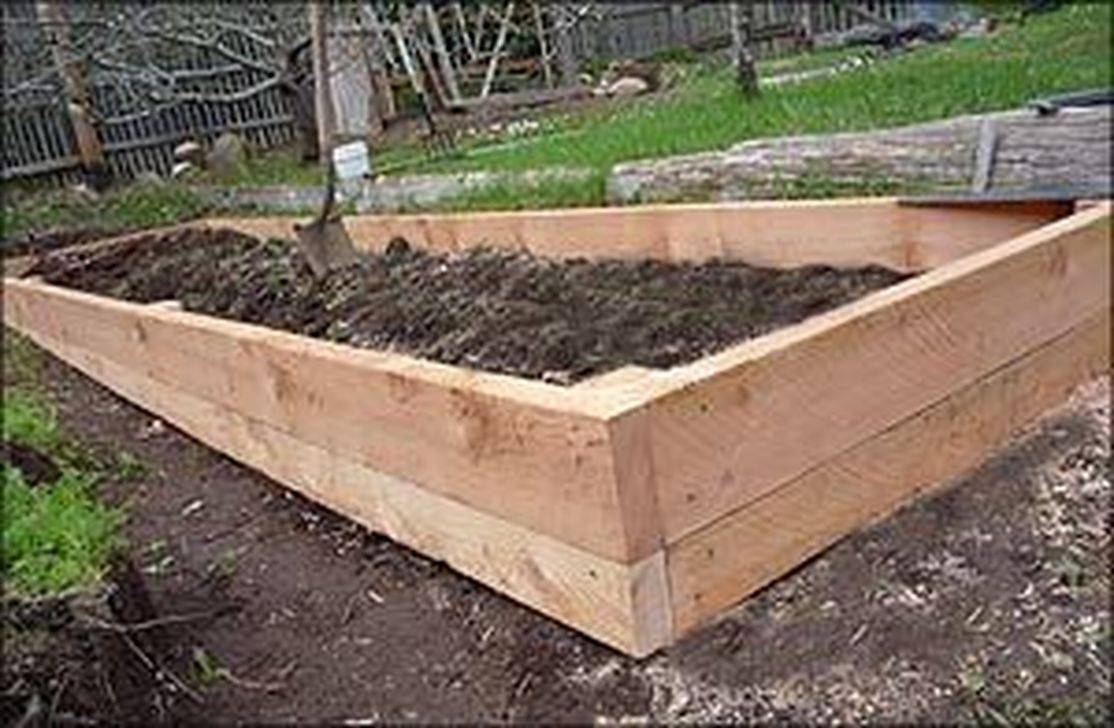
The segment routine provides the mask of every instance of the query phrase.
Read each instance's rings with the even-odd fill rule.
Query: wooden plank
[[[1048,408],[1062,401],[1077,384],[1110,371],[1110,315],[1107,310],[915,415],[809,471],[768,496],[738,510],[669,547],[667,558],[677,636],[708,620],[856,529],[894,510],[915,497],[947,484],[949,480],[976,465],[1018,428]]]
[[[628,533],[621,512],[610,433],[604,420],[576,411],[577,397],[567,388],[443,365],[396,354],[357,349],[263,328],[184,312],[157,309],[21,280],[8,280],[5,295],[5,314],[20,330],[44,332],[53,339],[81,347],[192,395],[227,407],[301,439],[475,507],[611,559],[631,563],[652,554],[654,541],[637,541]]]
[[[648,403],[654,418],[650,430],[653,476],[666,541],[670,543],[767,493],[852,445],[886,428],[1062,333],[1110,305],[1110,204],[1081,213],[798,324],[671,371],[675,391]]]
[[[381,251],[394,237],[403,237],[416,246],[438,251],[458,251],[479,245],[528,249],[537,254],[558,257],[596,257],[639,258],[697,262],[719,257],[778,267],[823,264],[842,266],[877,264],[908,272],[938,265],[1016,236],[1071,212],[1068,203],[1018,203],[982,207],[938,208],[906,207],[887,197],[848,200],[739,202],[732,203],[421,215],[348,215],[344,221],[352,240],[364,250]],[[294,218],[209,218],[209,225],[230,227],[259,237],[293,237]]]
[[[474,578],[515,599],[629,654],[645,655],[668,641],[671,627],[661,551],[633,565],[611,561],[536,532],[512,521],[498,518],[351,460],[344,453],[309,444],[260,420],[246,417],[230,408],[190,394],[88,350],[44,335],[41,328],[28,333],[40,344],[80,370],[210,446],[362,524]]]

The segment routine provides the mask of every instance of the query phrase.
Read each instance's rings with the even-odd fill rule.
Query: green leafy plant
[[[120,517],[118,512],[98,502],[93,495],[94,477],[72,471],[64,471],[62,477],[51,486],[28,487],[17,468],[3,465],[3,506],[0,516],[2,524],[0,571],[8,588],[17,595],[35,596],[60,593],[93,585],[101,578],[114,551],[121,544],[117,533]]]

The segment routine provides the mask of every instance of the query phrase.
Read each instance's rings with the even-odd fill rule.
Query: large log
[[[611,203],[741,200],[776,196],[789,184],[805,181],[853,185],[886,181],[908,186],[949,189],[969,187],[975,173],[980,131],[985,119],[993,122],[998,143],[988,181],[992,188],[1049,188],[1066,185],[1111,188],[1111,108],[1067,109],[1048,117],[1026,110],[960,117],[949,120],[877,131],[762,139],[744,142],[727,150],[617,165],[608,181],[608,198]]]

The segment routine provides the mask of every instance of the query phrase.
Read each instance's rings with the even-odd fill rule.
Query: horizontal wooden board
[[[977,464],[1019,427],[1063,399],[1078,384],[1110,370],[1110,314],[1106,310],[1037,349],[1026,354],[898,424],[815,467],[783,487],[671,545],[667,551],[667,567],[671,585],[676,635],[709,619],[851,532]]]
[[[55,340],[79,346],[188,394],[222,405],[307,442],[551,536],[613,560],[632,563],[652,554],[656,542],[630,540],[621,512],[607,422],[571,410],[575,402],[571,390],[543,383],[461,369],[388,353],[360,350],[254,326],[152,306],[143,306],[25,281],[10,281],[5,299],[5,313],[23,331],[42,331]]]
[[[458,251],[481,245],[527,249],[539,255],[558,257],[621,258],[650,258],[675,261],[701,261],[719,257],[778,267],[823,264],[845,266],[877,264],[900,270],[919,270],[936,266],[1020,234],[1069,213],[1071,204],[1035,202],[955,208],[903,207],[890,197],[823,201],[772,201],[628,207],[411,215],[357,215],[344,217],[344,223],[356,245],[368,250],[381,251],[394,237],[402,237],[415,246],[438,251]],[[293,237],[294,218],[210,218],[207,223],[263,237]]]
[[[666,542],[671,543],[777,488],[855,443],[865,439],[1110,307],[1110,209],[1094,208],[804,322],[670,372],[676,389],[648,403],[652,416],[649,430],[652,474]]]
[[[317,501],[432,558],[443,560],[450,566],[538,610],[629,654],[644,655],[667,642],[671,628],[661,551],[631,566],[606,559],[504,519],[495,517],[370,468],[339,453],[307,443],[260,420],[246,417],[230,408],[190,394],[104,356],[44,335],[38,328],[29,333],[34,340],[86,374],[205,443]]]

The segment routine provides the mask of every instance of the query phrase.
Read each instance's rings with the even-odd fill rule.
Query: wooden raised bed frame
[[[974,465],[1016,428],[1066,396],[1075,385],[1110,369],[1110,204],[1012,203],[992,206],[908,207],[888,198],[844,201],[705,205],[435,216],[354,217],[347,222],[356,241],[373,250],[400,234],[417,245],[450,251],[477,244],[525,247],[542,254],[698,260],[718,256],[777,266],[874,264],[929,272],[855,302],[685,366],[660,371],[629,367],[568,387],[474,371],[394,354],[358,349],[152,304],[128,303],[21,279],[6,280],[5,321],[67,362],[188,433],[306,495],[626,653],[643,656],[679,638],[843,536]],[[290,235],[291,219],[203,220],[258,235]]]

